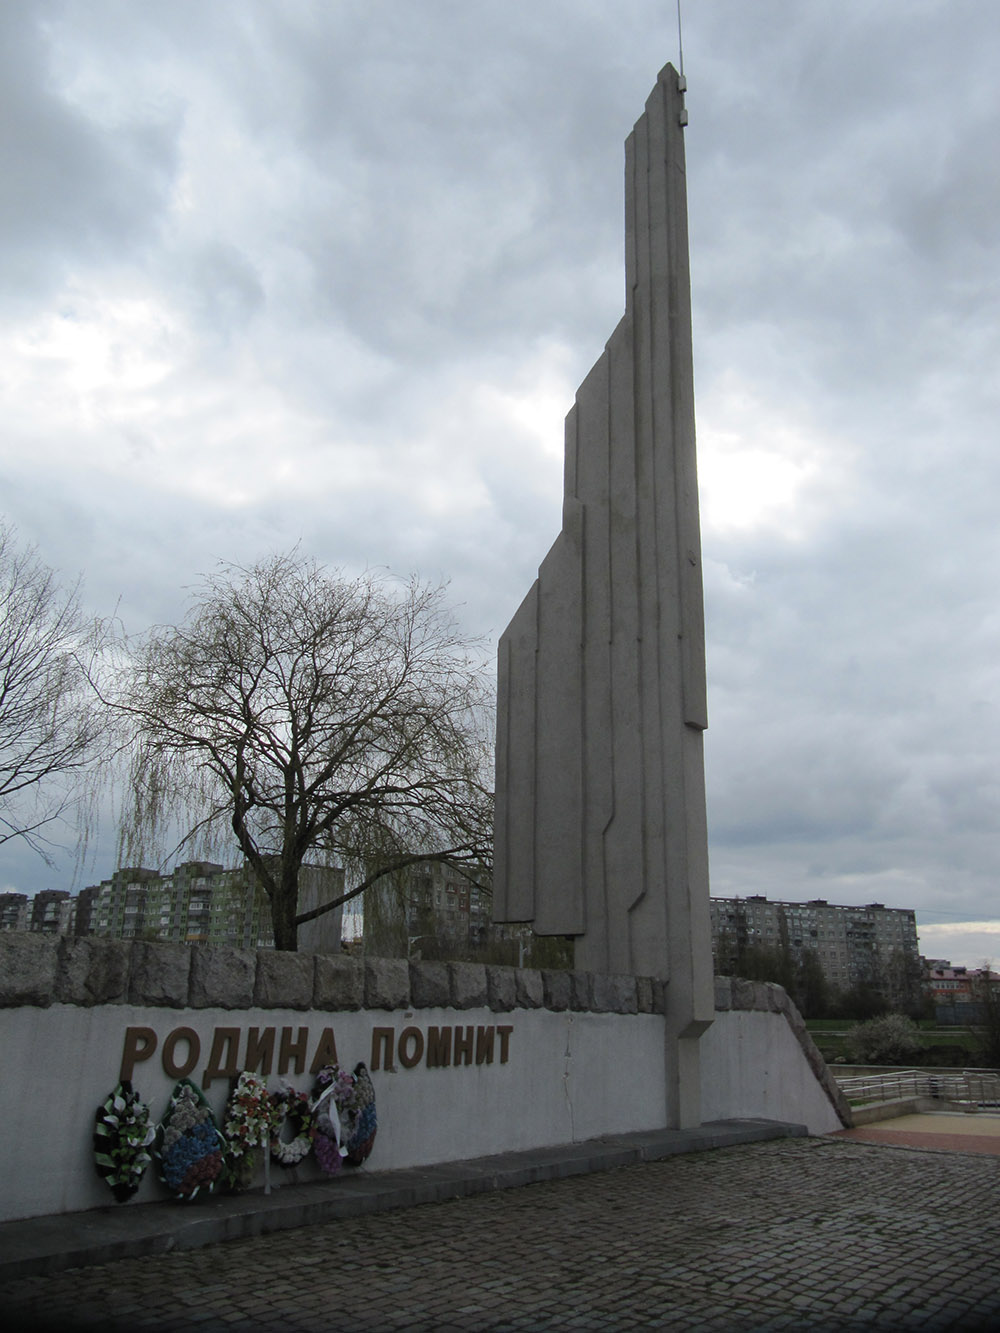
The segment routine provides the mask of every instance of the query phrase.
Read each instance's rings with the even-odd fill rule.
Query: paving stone
[[[0,1305],[8,1327],[132,1329],[282,1329],[284,1333],[326,1333],[333,1328],[436,1330],[666,1329],[756,1333],[784,1330],[849,1333],[865,1330],[986,1330],[1000,1323],[1000,1209],[954,1204],[991,1200],[1000,1186],[1000,1158],[889,1147],[846,1140],[798,1139],[762,1142],[312,1226],[226,1243],[206,1251],[179,1251],[0,1285]],[[183,1216],[197,1216],[197,1202]]]

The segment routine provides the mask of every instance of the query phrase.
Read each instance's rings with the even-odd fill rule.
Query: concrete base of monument
[[[219,1195],[191,1205],[137,1204],[124,1209],[111,1205],[86,1211],[0,1223],[0,1283],[23,1276],[42,1276],[70,1268],[108,1263],[119,1259],[193,1248],[267,1233],[653,1161],[680,1154],[734,1146],[769,1139],[807,1136],[807,1126],[763,1120],[723,1120],[687,1130],[655,1130],[609,1136],[584,1142],[399,1170],[346,1172],[335,1180],[286,1186],[267,1196],[260,1189],[237,1195]]]

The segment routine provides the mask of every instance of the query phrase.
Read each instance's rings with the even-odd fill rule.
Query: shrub
[[[911,1063],[921,1050],[921,1046],[916,1025],[911,1019],[901,1014],[889,1014],[854,1025],[846,1034],[845,1047],[849,1059],[854,1063],[894,1065]]]

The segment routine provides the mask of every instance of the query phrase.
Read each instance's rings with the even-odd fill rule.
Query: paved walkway
[[[900,1116],[853,1129],[838,1132],[837,1137],[890,1145],[1000,1155],[1000,1115],[951,1112],[937,1114],[917,1113]]]
[[[828,1137],[761,1142],[303,1228],[188,1252],[121,1260],[116,1264],[6,1282],[0,1289],[5,1329],[66,1330],[280,1330],[285,1333],[344,1330],[600,1329],[757,1330],[992,1330],[1000,1325],[1000,1159],[958,1153],[895,1148]]]

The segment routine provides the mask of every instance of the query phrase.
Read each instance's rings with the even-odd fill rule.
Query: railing
[[[981,1070],[948,1071],[944,1070],[910,1069],[841,1078],[836,1080],[847,1099],[855,1106],[916,1097],[925,1097],[985,1109],[1000,1109],[1000,1071]]]

